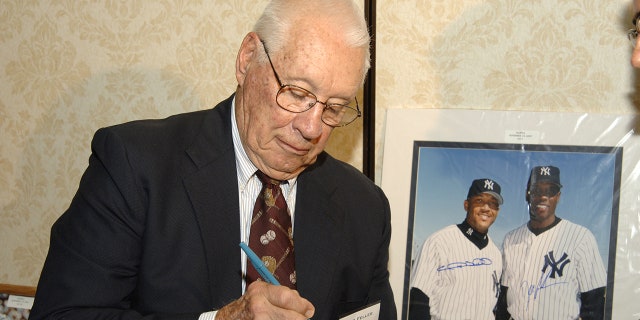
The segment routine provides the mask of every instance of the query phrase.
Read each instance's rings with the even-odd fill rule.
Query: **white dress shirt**
[[[240,241],[248,243],[254,204],[263,184],[255,174],[257,169],[247,155],[242,145],[237,125],[235,114],[235,97],[232,102],[232,134],[236,163],[238,184],[240,215]],[[281,188],[289,209],[293,228],[294,222],[294,214],[297,186],[297,177],[288,180],[288,183],[281,184]],[[217,313],[217,310],[200,314],[199,320],[214,320]],[[246,256],[242,251],[240,264],[243,276],[246,274],[247,262]],[[246,289],[246,282],[243,278],[242,285],[242,292],[244,293]],[[238,250],[242,250],[238,245]]]

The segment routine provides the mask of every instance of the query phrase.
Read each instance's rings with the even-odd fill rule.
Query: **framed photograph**
[[[531,169],[535,166],[551,165],[559,168],[562,185],[561,196],[556,211],[556,216],[587,228],[594,236],[607,275],[606,296],[606,319],[627,318],[640,315],[640,306],[630,302],[638,298],[638,293],[628,282],[637,281],[633,273],[637,259],[629,259],[639,254],[638,239],[633,230],[638,227],[637,214],[639,205],[637,176],[640,169],[638,151],[638,136],[634,135],[635,119],[631,116],[494,111],[416,109],[412,110],[388,110],[381,186],[389,198],[392,211],[392,236],[390,270],[399,319],[407,319],[410,277],[415,258],[426,238],[440,229],[461,223],[466,215],[463,204],[472,181],[481,178],[491,178],[501,185],[504,200],[495,223],[489,229],[489,236],[500,249],[507,232],[523,225],[529,220],[528,205],[525,199],[527,183]]]
[[[407,237],[407,243],[412,245],[406,249],[406,264],[412,266],[425,240],[435,232],[453,224],[460,224],[467,214],[462,207],[472,180],[488,178],[498,182],[502,190],[501,194],[505,202],[500,207],[498,218],[491,226],[488,234],[498,248],[502,248],[502,241],[508,232],[528,222],[528,204],[525,200],[528,178],[533,167],[551,165],[560,168],[561,198],[555,211],[556,216],[584,226],[594,234],[600,255],[607,272],[607,278],[614,279],[615,257],[622,149],[617,147],[573,146],[555,146],[508,144],[496,144],[425,141],[414,141],[410,206]],[[403,289],[403,301],[408,301],[410,274],[406,272]],[[611,294],[605,306],[606,314],[611,314]],[[606,291],[612,293],[614,282],[609,281]],[[407,314],[407,303],[403,307],[403,319]]]

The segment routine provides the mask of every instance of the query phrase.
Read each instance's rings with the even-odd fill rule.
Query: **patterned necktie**
[[[272,179],[260,171],[255,172],[263,185],[254,207],[249,242],[249,246],[262,260],[281,285],[296,289],[296,282],[294,250],[291,219],[286,202],[280,188],[280,181]],[[251,264],[247,264],[247,284],[251,283],[261,277]]]

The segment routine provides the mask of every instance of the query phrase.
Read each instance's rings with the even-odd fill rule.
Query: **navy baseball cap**
[[[473,181],[470,187],[467,196],[467,200],[473,196],[483,193],[489,194],[498,200],[499,204],[503,204],[503,199],[500,193],[501,192],[501,188],[499,184],[493,180],[486,178],[481,179],[477,179]]]
[[[529,186],[541,182],[546,182],[556,184],[557,186],[562,187],[560,180],[560,171],[558,167],[552,166],[535,166],[531,171],[529,179]]]

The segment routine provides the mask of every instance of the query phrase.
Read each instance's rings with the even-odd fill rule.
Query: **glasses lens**
[[[322,120],[327,124],[331,126],[337,127],[344,126],[354,121],[359,115],[355,102],[348,105],[332,104],[328,104],[325,108],[322,115]]]
[[[288,111],[296,113],[301,113],[306,111],[313,107],[318,102],[315,95],[307,90],[293,85],[283,85],[277,93],[276,100],[277,104],[282,108]],[[357,102],[355,101],[347,105],[335,104],[327,104],[323,111],[322,118],[323,122],[330,126],[337,127],[344,126],[354,121],[360,114],[357,107]]]
[[[548,197],[552,197],[558,194],[560,190],[560,187],[556,186],[551,186],[547,188],[543,188],[535,187],[531,189],[531,195],[538,197],[543,197],[541,196]]]
[[[288,85],[284,85],[279,91],[276,98],[276,101],[280,107],[291,112],[298,113],[304,112],[308,110],[316,104],[317,100],[315,95],[308,91],[302,88],[296,86]]]

